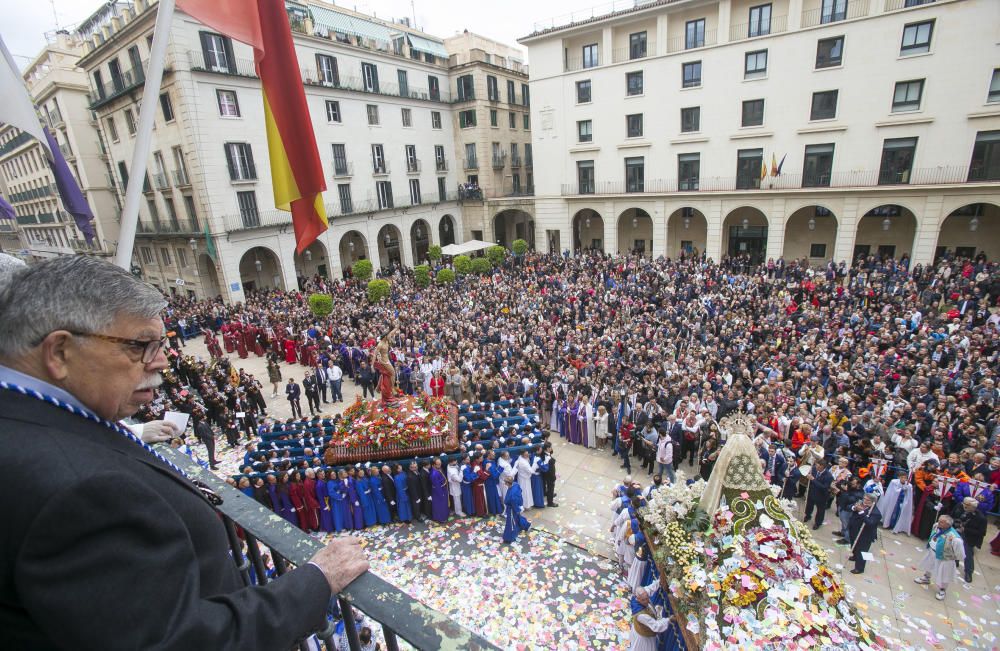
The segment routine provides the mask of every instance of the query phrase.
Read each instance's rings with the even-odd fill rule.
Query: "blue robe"
[[[286,490],[284,491],[276,490],[277,496],[279,503],[279,514],[289,522],[296,526],[300,526],[286,485]]]
[[[447,522],[449,515],[448,486],[448,482],[444,473],[436,468],[431,468],[429,474],[431,485],[431,500],[432,516],[434,520],[440,523]]]
[[[489,514],[498,514],[503,511],[499,493],[499,482],[503,471],[496,462],[491,461],[489,470],[490,476],[485,483],[487,506]]]
[[[407,480],[405,472],[401,472],[394,477],[396,491],[397,513],[400,521],[408,522],[412,520],[412,508],[407,490]]]
[[[369,485],[371,488],[372,496],[379,524],[389,524],[392,520],[392,516],[384,496],[380,478],[369,478]]]
[[[461,486],[461,496],[463,511],[468,517],[475,513],[472,491],[472,482],[477,479],[477,475],[469,465],[464,465],[461,471],[463,480]]]
[[[508,489],[504,499],[504,503],[506,507],[506,522],[502,540],[506,543],[511,543],[515,541],[521,531],[526,531],[531,527],[530,523],[521,513],[523,509],[523,503],[522,492],[518,483],[514,482]]]
[[[560,401],[558,408],[558,417],[557,421],[558,423],[559,433],[562,438],[567,438],[568,434],[567,427],[567,417],[568,409],[566,401]]]
[[[374,525],[378,522],[369,479],[368,477],[357,479],[358,493],[365,527],[369,527]]]
[[[332,499],[330,499],[328,492],[328,481],[316,479],[316,495],[319,506],[319,511],[320,529],[325,532],[333,532],[334,530],[332,515]]]
[[[330,496],[334,531],[339,532],[344,530],[350,528],[351,516],[350,507],[347,501],[347,491],[342,481],[329,481],[327,490]]]
[[[347,482],[347,493],[348,501],[351,512],[351,523],[354,530],[360,530],[364,528],[364,524],[362,518],[361,509],[358,503],[359,499],[356,482],[356,480],[348,477]]]
[[[548,471],[548,465],[543,465],[539,462],[537,472],[531,476],[531,483],[533,502],[533,506],[537,508],[545,508],[545,499],[542,473]],[[532,464],[539,457],[532,457]]]

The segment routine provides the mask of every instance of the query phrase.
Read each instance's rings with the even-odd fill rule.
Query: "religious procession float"
[[[425,396],[409,396],[402,393],[395,382],[395,371],[388,357],[389,341],[397,333],[393,331],[383,337],[374,352],[373,367],[379,374],[378,389],[381,397],[377,400],[365,400],[360,397],[344,411],[342,419],[334,432],[323,459],[328,465],[338,465],[365,460],[388,460],[406,457],[429,456],[457,450],[459,446],[457,427],[457,407],[451,399]]]
[[[836,574],[827,567],[826,553],[813,539],[807,526],[794,518],[795,503],[778,499],[764,476],[752,439],[756,426],[751,417],[741,414],[722,419],[719,426],[729,436],[708,483],[700,479],[689,485],[682,480],[654,492],[646,507],[639,510],[639,522],[660,575],[661,585],[669,597],[689,649],[789,649],[826,648],[870,650],[890,648],[850,602]]]

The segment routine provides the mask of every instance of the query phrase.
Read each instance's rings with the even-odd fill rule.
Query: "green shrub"
[[[319,317],[325,317],[332,313],[333,307],[333,300],[331,296],[326,294],[314,293],[308,299],[309,306],[314,316]]]
[[[430,283],[430,270],[428,265],[419,265],[414,268],[414,279],[416,284],[420,287],[427,287]]]
[[[352,270],[353,276],[358,280],[364,282],[372,278],[373,272],[373,266],[370,260],[359,260],[353,265]]]
[[[456,278],[454,271],[448,268],[444,268],[437,272],[436,279],[437,284],[441,285],[450,284],[454,283]]]
[[[442,246],[434,244],[430,246],[428,250],[427,257],[432,261],[437,261],[441,259],[442,255]]]
[[[468,256],[462,255],[454,257],[454,270],[459,275],[467,275],[471,273],[473,269],[471,260]]]
[[[502,246],[498,245],[490,246],[486,251],[486,256],[493,267],[500,266],[503,262],[507,254],[507,250]]]
[[[523,239],[517,239],[513,241],[512,247],[513,253],[518,256],[523,256],[528,250],[528,243]]]
[[[493,266],[488,258],[480,257],[472,260],[472,269],[474,273],[481,275],[486,275],[492,273]]]
[[[367,295],[369,302],[374,303],[380,302],[390,296],[390,284],[388,280],[382,279],[377,279],[369,281],[367,289]]]

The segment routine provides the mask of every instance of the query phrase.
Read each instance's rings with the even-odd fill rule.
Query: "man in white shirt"
[[[331,402],[343,402],[342,385],[343,372],[339,365],[334,362],[327,369],[327,375],[331,393]]]
[[[918,446],[918,442],[912,437],[912,433],[908,430],[903,430],[892,435],[891,441],[897,448],[901,448],[906,450],[908,454]]]
[[[670,436],[665,432],[661,431],[657,446],[656,456],[657,468],[657,472],[662,476],[664,475],[669,478],[671,485],[675,480],[673,464],[673,442]]]
[[[466,517],[462,505],[462,493],[461,489],[463,477],[455,460],[451,459],[448,463],[447,471],[447,475],[449,486],[449,492],[452,498],[455,514],[459,517]]]
[[[907,457],[907,466],[911,474],[919,468],[928,460],[932,459],[936,461],[941,461],[934,452],[930,450],[928,443],[919,443],[919,447],[910,451]]]

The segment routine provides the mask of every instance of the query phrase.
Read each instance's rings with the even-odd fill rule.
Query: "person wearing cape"
[[[339,532],[350,528],[351,517],[350,510],[350,506],[347,501],[346,476],[346,471],[341,470],[338,475],[338,480],[332,479],[333,473],[331,469],[331,479],[329,480],[327,489],[331,499],[333,527],[334,531]]]
[[[523,503],[520,485],[511,478],[507,477],[504,481],[509,485],[504,499],[506,518],[503,539],[504,543],[512,543],[516,541],[521,531],[527,531],[532,524],[522,515]]]
[[[485,482],[487,509],[490,515],[495,515],[501,513],[502,509],[502,504],[499,492],[499,486],[503,470],[496,461],[494,454],[491,450],[484,464],[484,470],[488,473],[488,477]]]
[[[368,481],[369,485],[372,490],[372,497],[379,524],[388,524],[392,522],[392,515],[383,492],[383,484],[377,467],[371,467]]]
[[[363,520],[365,527],[369,527],[374,525],[378,522],[369,479],[365,476],[364,471],[359,471],[360,475],[356,480],[357,493]]]
[[[325,471],[318,468],[315,472],[315,492],[319,508],[319,522],[321,531],[329,533],[334,531],[331,495],[329,493],[328,484]]]
[[[463,514],[471,516],[475,514],[475,510],[473,500],[473,482],[478,478],[478,474],[474,469],[470,459],[467,455],[462,457],[462,463],[460,471],[461,477],[461,501]]]
[[[531,478],[532,505],[536,508],[545,508],[545,502],[543,474],[548,471],[548,465],[543,463],[544,457],[540,448],[537,455],[533,454],[531,459],[533,471]]]
[[[448,489],[448,480],[441,469],[441,463],[440,459],[435,459],[429,473],[431,488],[429,497],[431,504],[432,519],[439,523],[443,523],[447,522],[449,516]]]
[[[903,474],[892,480],[877,504],[878,511],[882,514],[883,519],[882,523],[884,527],[896,533],[908,533],[912,524],[913,508],[913,486],[907,475]]]
[[[393,479],[396,491],[397,513],[399,520],[403,522],[410,522],[413,518],[413,508],[408,491],[407,480],[407,476],[400,464],[396,464],[396,473]]]

